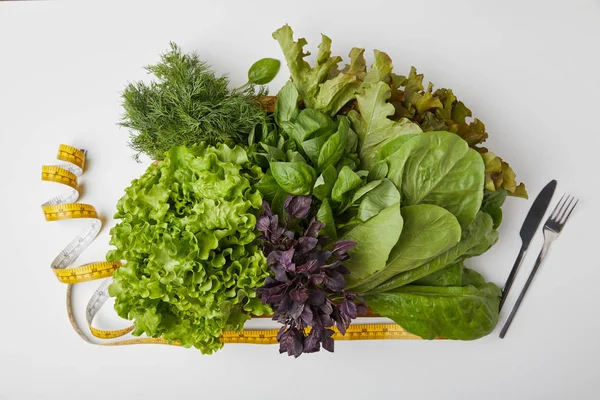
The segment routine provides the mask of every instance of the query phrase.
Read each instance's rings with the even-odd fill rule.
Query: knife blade
[[[512,284],[526,254],[529,246],[546,212],[555,191],[557,183],[557,180],[551,180],[542,190],[535,199],[525,219],[520,231],[520,236],[522,241],[522,245],[516,260],[505,283],[502,293],[502,297],[500,303],[500,310],[501,310]]]

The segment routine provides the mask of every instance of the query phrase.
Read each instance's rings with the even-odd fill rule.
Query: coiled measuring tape
[[[86,308],[86,319],[91,336],[101,339],[115,339],[133,332],[134,326],[116,330],[106,330],[95,328],[92,324],[96,315],[109,298],[108,288],[112,282],[112,274],[123,264],[119,262],[95,262],[76,267],[72,266],[81,253],[92,243],[102,228],[102,223],[95,208],[88,204],[77,203],[79,196],[79,185],[78,178],[82,175],[85,164],[86,151],[62,144],[59,147],[57,158],[64,163],[42,167],[42,180],[61,184],[67,186],[69,190],[41,204],[46,221],[57,221],[71,219],[82,219],[84,225],[81,231],[53,260],[51,268],[60,282],[67,284],[67,312],[70,323],[81,338],[92,345],[115,346],[141,344],[155,344],[178,345],[178,342],[170,342],[161,338],[142,337],[99,343],[91,339],[79,326],[74,316],[72,304],[72,289],[74,284],[101,279],[105,279],[91,297]],[[396,324],[352,324],[343,336],[335,327],[333,338],[337,340],[402,340],[421,339],[417,336],[409,333]],[[265,344],[276,344],[278,329],[225,331],[220,338],[223,343]]]

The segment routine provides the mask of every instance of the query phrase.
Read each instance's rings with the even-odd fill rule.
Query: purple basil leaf
[[[310,222],[309,226],[305,232],[305,236],[316,238],[317,238],[319,233],[325,225],[319,221],[318,221],[313,217]]]
[[[358,304],[357,307],[357,314],[360,315],[364,315],[366,314],[368,310],[366,305],[362,304]]]
[[[311,307],[307,306],[305,306],[303,312],[301,316],[301,320],[305,326],[311,326],[314,318],[313,313]]]
[[[350,274],[351,272],[347,267],[341,264],[336,268],[336,270],[337,272],[344,275]]]
[[[322,266],[321,268],[325,270],[329,270],[336,269],[341,265],[341,261],[338,260],[330,264]]]
[[[286,271],[282,265],[281,264],[277,264],[272,267],[272,269],[275,275],[275,279],[280,282],[289,282],[289,279],[287,275]]]
[[[298,238],[298,242],[296,248],[296,249],[299,254],[305,254],[313,250],[316,246],[318,242],[319,241],[315,238],[310,237],[306,236],[305,236]]]
[[[279,261],[280,265],[287,271],[290,272],[294,272],[295,270],[295,264],[292,262],[295,251],[294,247],[290,249],[285,251],[281,253],[281,256]]]
[[[267,257],[267,265],[272,266],[278,263],[281,257],[281,251],[275,250],[276,251],[272,251]]]
[[[330,352],[334,352],[334,341],[332,337],[330,336],[332,336],[334,332],[330,329],[326,329],[325,331],[324,329],[324,334],[321,335],[321,342],[324,349]]]
[[[326,279],[326,278],[325,274],[321,273],[319,274],[311,275],[310,280],[316,285],[321,285]]]
[[[304,343],[304,353],[311,353],[316,352],[320,350],[320,338],[318,334],[317,335],[317,330],[313,329],[307,337],[305,338]]]
[[[325,281],[325,286],[334,292],[338,292],[342,291],[345,287],[346,283],[344,277],[339,273],[335,271],[327,271],[327,277]]]
[[[270,206],[268,202],[264,200],[263,199],[262,205],[264,209],[267,216],[272,216],[272,214]]]
[[[352,241],[337,241],[333,246],[332,251],[332,255],[337,258],[341,258],[346,256],[348,251],[354,247],[355,245],[356,247],[356,242]]]
[[[347,298],[345,298],[340,306],[340,311],[342,314],[347,316],[351,319],[353,319],[357,317],[357,305],[351,300]]]
[[[301,265],[297,267],[297,271],[300,272],[304,272],[313,273],[317,271],[319,266],[318,261],[313,259],[314,260],[309,260]]]
[[[266,215],[261,215],[258,219],[256,225],[256,229],[266,235],[269,229],[270,225],[270,218]]]
[[[330,300],[326,300],[320,307],[321,311],[326,315],[328,316],[332,314],[333,310],[332,304]]]
[[[307,300],[308,304],[313,305],[319,307],[325,302],[325,293],[320,290],[316,289],[314,289],[309,292],[309,297]]]
[[[284,208],[291,217],[302,219],[306,218],[309,214],[312,202],[312,198],[309,196],[295,196],[289,195],[286,199],[284,203]]]
[[[295,301],[297,303],[303,303],[307,300],[309,296],[308,291],[306,288],[303,287],[301,288],[291,290],[290,295],[291,299]]]
[[[304,303],[293,302],[293,304],[289,310],[289,314],[292,318],[297,319],[302,315],[304,308]]]

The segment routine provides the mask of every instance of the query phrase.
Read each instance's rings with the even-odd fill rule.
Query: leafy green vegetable
[[[259,60],[252,65],[248,72],[248,81],[250,84],[263,85],[268,83],[273,80],[279,71],[280,67],[280,61],[276,59],[270,58],[264,58]]]
[[[469,148],[464,140],[449,132],[425,132],[407,141],[394,153],[386,158],[389,165],[388,177],[401,191],[404,206],[423,203],[434,204],[444,208],[454,214],[463,227],[472,222],[480,208],[483,196],[484,166],[482,159],[476,151]]]
[[[357,174],[348,167],[344,166],[340,171],[333,187],[331,196],[333,200],[339,202],[343,202],[346,194],[357,188],[362,184],[362,180],[358,174]]]
[[[511,167],[493,153],[488,154],[488,149],[475,147],[486,140],[488,136],[483,122],[476,118],[471,121],[472,113],[463,102],[459,101],[450,89],[438,89],[434,92],[431,82],[425,90],[423,83],[423,74],[417,74],[416,68],[412,67],[408,76],[393,75],[392,84],[392,96],[390,100],[396,111],[394,119],[407,118],[421,127],[425,131],[450,131],[461,137],[472,147],[481,153],[485,160],[495,159],[490,169],[486,168],[486,187],[492,191],[501,188],[506,189],[510,195],[527,198],[527,193],[523,184],[516,185],[515,174]]]
[[[482,283],[482,278],[464,286],[428,286],[408,285],[389,292],[365,296],[366,300],[373,312],[384,315],[400,325],[408,331],[418,335],[425,339],[434,339],[438,337],[462,340],[473,340],[489,334],[497,324],[499,304],[501,295],[500,289],[492,283]]]
[[[328,166],[317,179],[314,186],[313,191],[313,195],[319,199],[324,201],[331,196],[331,193],[338,176],[336,169],[332,166]]]
[[[287,134],[291,136],[293,131],[294,123],[298,117],[299,111],[298,107],[299,95],[298,91],[292,82],[288,81],[280,91],[277,96],[277,100],[274,111],[274,118],[278,126],[282,128]]]
[[[454,246],[431,260],[422,264],[415,268],[398,274],[377,286],[368,292],[372,293],[385,292],[405,285],[418,280],[436,272],[451,264],[455,263],[464,259],[482,254],[495,244],[498,238],[498,233],[493,228],[493,219],[487,214],[481,211],[469,226],[462,230],[460,241]]]
[[[359,294],[367,293],[394,276],[417,267],[427,262],[456,245],[460,241],[461,229],[455,217],[443,208],[434,205],[422,204],[418,205],[403,207],[401,211],[404,222],[404,226],[399,239],[389,255],[385,267],[360,281],[360,285],[353,290]],[[387,235],[384,229],[381,235]]]
[[[115,309],[120,316],[134,321],[134,335],[144,334],[179,342],[186,347],[195,346],[204,353],[210,353],[222,347],[219,337],[225,329],[240,329],[251,314],[260,315],[269,311],[256,296],[254,289],[262,285],[269,273],[265,258],[257,241],[255,230],[257,214],[261,212],[262,197],[252,186],[263,174],[260,168],[249,163],[246,152],[240,147],[198,145],[190,148],[179,146],[169,150],[164,161],[152,166],[138,179],[134,180],[118,203],[115,217],[121,221],[111,230],[111,242],[116,248],[108,253],[107,260],[127,260],[126,264],[114,273],[114,282],[109,289],[110,295],[116,297]]]
[[[330,136],[320,149],[318,154],[317,165],[320,172],[331,166],[335,166],[346,152],[346,147],[348,140],[348,135],[350,128],[349,129],[350,124],[348,118],[342,118],[339,123],[337,132]]]
[[[422,286],[459,286],[463,285],[463,272],[464,266],[462,261],[446,266],[442,269],[417,280],[412,284]]]
[[[350,259],[345,262],[346,267],[352,272],[347,277],[348,289],[363,281],[363,279],[374,274],[384,268],[390,252],[397,242],[403,229],[403,219],[400,210],[399,202],[383,210],[377,215],[363,223],[357,225],[343,236],[341,240],[357,242],[356,246],[349,252]]]
[[[351,110],[348,115],[352,122],[354,130],[358,133],[361,164],[362,168],[369,169],[373,166],[378,151],[385,145],[401,135],[420,133],[421,129],[417,125],[412,123],[406,119],[399,121],[393,121],[389,119],[394,113],[394,108],[391,104],[386,102],[391,97],[391,90],[389,86],[383,82],[379,82],[368,86],[357,97],[357,110]]]
[[[139,153],[144,153],[156,160],[163,159],[165,152],[173,146],[182,145],[192,145],[205,141],[213,145],[220,143],[246,143],[249,135],[257,125],[266,122],[266,113],[261,109],[259,101],[267,91],[262,88],[258,89],[252,84],[246,85],[239,90],[233,91],[228,88],[229,80],[226,76],[217,77],[207,64],[201,62],[196,54],[184,54],[175,44],[171,44],[171,51],[162,55],[159,63],[145,68],[158,79],[150,83],[138,82],[127,85],[122,95],[125,112],[120,125],[131,129],[131,147]]]
[[[306,195],[310,194],[316,179],[316,174],[313,168],[308,164],[301,162],[272,162],[270,170],[275,180],[282,189],[291,194],[298,195]]]
[[[358,209],[357,218],[362,221],[366,221],[375,216],[382,210],[400,202],[400,193],[391,181],[387,179],[383,179],[377,186],[367,192],[361,200]],[[370,183],[377,183],[374,181]],[[364,189],[368,184],[363,187]]]
[[[494,229],[497,229],[500,225],[502,221],[503,213],[501,208],[506,198],[508,193],[505,189],[500,188],[494,191],[485,190],[481,207],[481,210],[489,214],[493,218],[494,224]]]

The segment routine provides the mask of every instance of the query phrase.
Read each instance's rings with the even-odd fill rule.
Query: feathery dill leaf
[[[178,46],[171,42],[171,50],[162,55],[159,63],[146,67],[147,71],[155,76],[157,80],[149,83],[137,82],[129,84],[122,93],[123,105],[125,112],[120,125],[131,129],[131,137],[130,146],[137,152],[136,159],[142,152],[154,159],[163,159],[165,152],[175,145],[192,145],[203,141],[213,145],[220,143],[233,144],[237,143],[246,144],[248,136],[256,126],[266,120],[266,115],[260,105],[260,100],[267,94],[266,87],[248,84],[233,90],[228,89],[229,81],[227,76],[217,77],[208,65],[200,60],[196,53],[184,54]]]

